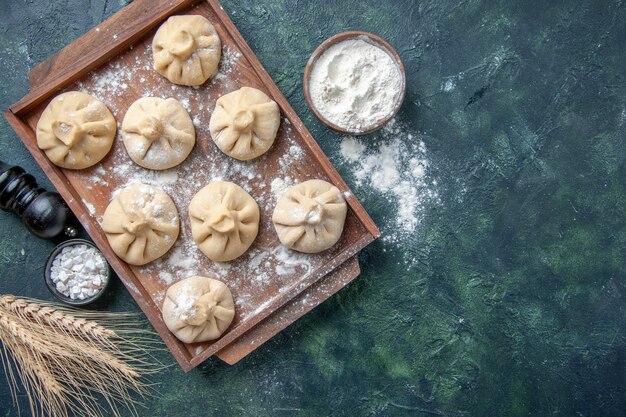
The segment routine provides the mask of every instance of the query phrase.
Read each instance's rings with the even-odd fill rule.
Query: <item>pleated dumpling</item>
[[[232,295],[229,289],[223,282],[210,278],[199,276],[194,276],[171,285],[166,292],[162,308],[162,316],[167,327],[178,339],[185,343],[205,342],[219,338],[232,323],[235,313],[235,307]]]
[[[192,199],[189,205],[189,214],[193,239],[203,253],[212,260],[221,262],[233,260],[245,253],[256,237],[258,232],[260,217],[259,207],[255,201],[244,189],[233,183],[221,181],[213,181],[198,192]]]
[[[216,74],[221,56],[221,41],[214,27],[205,17],[198,15],[186,15],[182,16],[172,16],[160,26],[155,35],[152,42],[154,65],[155,69],[172,83],[189,86],[199,86]]]
[[[277,104],[261,91],[250,87],[242,87],[242,88],[220,97],[216,102],[216,106],[210,120],[209,127],[212,138],[216,144],[225,154],[242,161],[253,159],[267,152],[275,140],[280,123],[280,112]]]
[[[111,247],[118,256],[131,265],[144,265],[164,255],[174,244],[179,234],[179,216],[175,205],[171,198],[164,192],[149,185],[141,184],[134,184],[121,190],[108,206],[104,213],[101,225]]]
[[[322,180],[315,179],[303,182],[289,188],[280,196],[273,214],[272,220],[281,243],[288,248],[307,253],[318,253],[331,247],[341,238],[347,211],[347,205],[340,191],[334,185]]]
[[[36,133],[38,147],[44,151],[52,163],[63,168],[72,169],[82,169],[95,165],[104,158],[111,148],[116,134],[116,123],[114,117],[105,105],[94,97],[88,94],[76,91],[71,91],[59,95],[52,100],[43,112],[37,124]]]
[[[192,120],[185,109],[177,100],[172,98],[164,99],[153,97],[144,97],[135,101],[127,111],[122,124],[122,136],[126,150],[133,161],[142,167],[155,170],[162,170],[174,167],[184,161],[192,150],[195,143],[195,131]]]

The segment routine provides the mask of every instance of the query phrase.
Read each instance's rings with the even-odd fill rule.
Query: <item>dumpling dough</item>
[[[209,127],[212,138],[217,145],[225,154],[242,161],[253,159],[265,153],[272,145],[276,137],[280,122],[280,113],[278,105],[264,93],[254,88],[245,87],[220,97],[216,102],[216,106],[210,120]]]
[[[193,198],[189,205],[189,214],[193,239],[198,245],[201,251],[207,255],[211,260],[223,262],[232,260],[244,254],[257,236],[260,218],[259,207],[253,198],[242,188],[232,182],[214,181],[200,190]]]
[[[193,276],[170,286],[166,292],[162,310],[162,316],[167,327],[178,339],[185,343],[203,342],[219,338],[230,325],[235,315],[235,308],[232,295],[229,289],[223,282],[210,278],[198,276]]]
[[[43,112],[37,124],[36,133],[38,147],[44,151],[49,159],[56,165],[68,169],[83,169],[94,165],[104,158],[111,148],[116,134],[116,123],[114,117],[105,105],[94,97],[86,93],[71,91],[59,95],[52,100]]]
[[[315,253],[323,251],[333,246],[339,239],[342,233],[347,211],[347,205],[341,193],[334,185],[322,180],[315,179],[307,181],[288,188],[280,197],[275,208],[272,219],[279,238],[282,244],[291,249],[306,253]]]
[[[173,16],[160,26],[154,37],[152,46],[155,69],[163,76],[173,83],[188,86],[199,86],[216,74],[221,56],[221,41],[214,27],[205,17],[198,15],[187,15],[183,16]]]
[[[184,161],[192,150],[195,143],[195,130],[192,121],[187,112],[177,100],[172,98],[164,99],[153,97],[143,97],[134,102],[127,111],[122,124],[122,135],[125,147],[132,160],[142,167],[155,170],[162,170],[174,167]]]
[[[134,184],[121,190],[108,206],[104,213],[101,225],[113,250],[118,256],[131,265],[144,265],[164,255],[174,244],[179,234],[179,216],[173,201],[166,193],[148,185],[142,184]]]

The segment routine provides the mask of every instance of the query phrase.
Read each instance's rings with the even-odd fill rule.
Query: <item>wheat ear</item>
[[[137,321],[137,315],[89,312],[67,308],[51,303],[47,303],[0,294],[0,340],[2,344],[0,356],[14,401],[17,393],[16,382],[21,381],[29,401],[32,415],[46,415],[66,417],[70,414],[88,417],[98,417],[110,414],[119,415],[118,405],[126,406],[133,415],[137,415],[134,393],[143,396],[147,394],[149,386],[141,380],[143,376],[156,371],[160,368],[151,358],[147,349],[155,342]],[[94,394],[100,394],[105,404],[98,403]]]
[[[80,334],[86,337],[94,338],[98,339],[116,337],[115,332],[102,326],[96,322],[82,318],[78,319],[62,309],[40,304],[26,299],[18,298],[12,295],[2,295],[0,298],[0,306],[16,314],[59,329],[61,330]]]

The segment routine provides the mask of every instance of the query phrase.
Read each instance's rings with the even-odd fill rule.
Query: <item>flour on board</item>
[[[118,121],[122,121],[127,109],[116,97],[122,96],[176,98],[188,110],[196,129],[197,142],[188,159],[178,166],[164,171],[147,170],[137,165],[128,157],[119,133],[110,153],[100,165],[83,173],[88,186],[109,201],[124,187],[140,182],[159,188],[172,198],[178,210],[181,221],[179,238],[169,252],[159,259],[139,268],[140,274],[155,282],[151,291],[157,305],[163,301],[165,287],[193,275],[205,275],[226,281],[234,294],[240,319],[244,319],[258,309],[259,301],[252,305],[250,300],[258,299],[259,295],[265,293],[272,297],[289,290],[294,282],[294,276],[299,278],[316,269],[326,261],[324,255],[303,255],[276,245],[267,246],[260,241],[240,258],[230,263],[211,263],[193,241],[187,211],[191,197],[210,181],[220,179],[237,183],[248,192],[252,191],[262,213],[268,213],[261,225],[266,234],[273,232],[270,218],[278,196],[287,187],[294,184],[299,164],[308,154],[299,144],[293,126],[284,117],[279,140],[283,151],[271,157],[277,159],[277,172],[268,178],[264,168],[267,163],[264,156],[245,163],[225,156],[212,144],[208,127],[216,97],[239,88],[237,62],[243,56],[225,45],[218,74],[199,89],[173,85],[152,70],[152,52],[149,46],[134,49],[133,65],[127,65],[124,56],[117,58],[89,76],[86,82],[78,82],[74,87],[100,99],[107,105]]]

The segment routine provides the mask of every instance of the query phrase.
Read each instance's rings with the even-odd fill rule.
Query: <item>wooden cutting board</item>
[[[33,71],[33,91],[4,113],[13,127],[80,219],[184,369],[189,370],[211,355],[223,350],[227,361],[233,362],[257,346],[310,309],[351,280],[353,273],[338,272],[339,279],[324,285],[323,277],[343,264],[377,236],[378,230],[322,152],[217,2],[170,1],[166,2],[137,1],[72,44]],[[130,104],[140,96],[176,97],[187,107],[196,125],[198,144],[186,162],[162,174],[143,170],[130,162],[121,142],[117,140],[111,153],[96,167],[81,171],[62,170],[52,165],[36,146],[34,128],[41,112],[49,100],[59,92],[68,89],[78,89],[89,92],[105,102],[119,122]],[[130,180],[154,183],[172,196],[182,216],[182,235],[177,245],[164,259],[142,267],[130,267],[113,254],[97,222],[115,191]],[[245,187],[259,203],[262,214],[260,234],[248,254],[227,265],[212,263],[199,252],[191,240],[186,212],[188,201],[196,191],[215,177],[231,180]],[[350,207],[342,240],[332,249],[319,255],[304,255],[282,249],[272,229],[270,219],[276,195],[271,189],[310,178],[321,178],[331,181],[344,192]],[[203,14],[215,25],[223,45],[223,56],[219,74],[215,79],[196,89],[172,85],[152,70],[150,47],[153,31],[171,14]],[[252,162],[239,163],[220,153],[210,139],[207,128],[211,110],[217,97],[244,85],[253,86],[266,92],[279,104],[283,118],[276,143],[268,154]],[[172,283],[189,275],[191,271],[220,277],[230,287],[237,301],[237,314],[232,326],[222,338],[210,343],[186,345],[174,338],[161,321],[160,307],[165,289]],[[232,342],[247,334],[237,345]]]
[[[232,365],[236,363],[308,312],[323,302],[357,277],[360,272],[358,261],[355,255],[299,295],[269,316],[233,342],[216,353],[219,358]],[[106,21],[86,35],[38,65],[29,72],[28,76],[31,89],[36,88],[62,74],[62,70],[68,66],[79,57],[87,53],[106,39],[109,33],[118,33],[123,22],[132,21],[139,18],[140,4],[148,2],[145,0],[135,0],[132,7],[128,7],[121,11],[127,18],[120,17]]]

